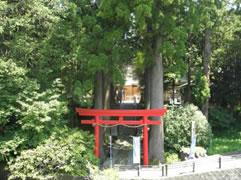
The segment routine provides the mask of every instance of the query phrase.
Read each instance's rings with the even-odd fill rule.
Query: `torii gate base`
[[[149,117],[159,117],[163,116],[166,112],[167,111],[165,108],[161,109],[136,110],[108,110],[92,109],[88,109],[76,108],[76,111],[80,117],[92,117],[92,119],[90,120],[81,120],[82,125],[83,124],[91,124],[94,126],[95,130],[95,155],[98,159],[100,156],[100,143],[99,145],[100,126],[103,125],[143,125],[143,162],[144,166],[149,164],[148,159],[148,125],[160,125],[162,121],[150,120],[149,121]],[[140,120],[124,120],[125,117],[140,117]],[[107,117],[111,119],[109,120],[105,120],[101,118],[103,117]],[[119,119],[115,120],[110,120],[114,117],[116,117]]]

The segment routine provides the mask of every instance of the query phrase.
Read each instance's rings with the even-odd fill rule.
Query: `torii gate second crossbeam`
[[[138,125],[143,126],[143,162],[144,166],[149,164],[148,159],[148,125],[161,125],[161,121],[159,120],[151,120],[148,118],[153,117],[161,117],[165,114],[167,110],[165,108],[159,109],[137,110],[110,110],[92,109],[88,109],[76,108],[76,111],[80,117],[92,117],[92,119],[90,120],[81,120],[82,125],[83,124],[91,124],[94,126],[95,130],[95,155],[98,159],[100,156],[100,150],[99,146],[100,144],[99,140],[100,132],[100,126],[103,125],[133,125],[131,126]],[[133,117],[133,120],[125,120],[125,117]],[[111,120],[104,120],[103,117],[109,117],[107,118]],[[116,120],[112,120],[110,119],[114,117],[118,119]],[[135,120],[136,116],[137,117],[141,118],[139,120]]]

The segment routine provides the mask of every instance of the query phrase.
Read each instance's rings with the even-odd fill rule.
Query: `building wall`
[[[134,96],[137,100],[140,99],[141,92],[140,91],[140,87],[136,85],[126,85],[125,87],[124,85],[124,89],[123,100],[126,101],[124,100],[129,101],[134,100]]]

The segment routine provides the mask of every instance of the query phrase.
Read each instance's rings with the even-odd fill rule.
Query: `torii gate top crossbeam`
[[[162,116],[166,113],[167,109],[159,109],[139,110],[108,110],[92,109],[88,109],[76,108],[76,112],[81,116],[86,116],[95,117],[91,120],[81,120],[82,125],[83,124],[97,124],[102,125],[100,124],[107,125],[160,125],[161,123],[162,122],[158,121],[149,120],[149,117],[158,117]],[[124,117],[140,117],[140,119],[138,120],[124,120]],[[103,120],[102,117],[108,117],[113,118],[111,117],[116,117],[119,119],[117,120]]]

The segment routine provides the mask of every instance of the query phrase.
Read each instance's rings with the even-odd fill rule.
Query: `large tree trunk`
[[[150,88],[151,94],[150,92],[151,98],[150,107],[151,109],[158,108],[162,108],[164,99],[163,98],[163,65],[162,58],[160,54],[160,49],[161,41],[160,39],[156,39],[156,41],[154,45],[154,51],[153,49],[154,55],[153,53],[154,62],[152,66],[151,73],[151,90]],[[164,161],[164,135],[163,122],[161,126],[153,126],[151,127],[150,136],[149,151],[149,155],[150,159],[156,161],[154,162]],[[158,120],[160,119],[156,119],[154,120]]]
[[[110,91],[113,91],[113,86],[111,82],[111,76],[108,74],[104,74],[104,97],[103,95],[104,99],[104,109],[111,109],[111,105],[113,105],[113,92]],[[106,133],[110,132],[110,135],[115,136],[117,136],[117,126],[109,128],[106,129],[105,127],[104,132]]]
[[[109,75],[108,74],[104,74],[103,77],[104,85],[104,89],[103,94],[104,92],[103,96],[104,100],[104,109],[110,109],[111,101],[111,79]]]
[[[210,66],[211,50],[211,28],[210,30],[209,28],[205,30],[204,48],[203,55],[203,60],[204,74],[208,82],[208,86],[210,83]],[[204,103],[202,107],[202,111],[203,113],[206,117],[208,120],[208,115],[209,101],[209,97]]]
[[[100,71],[96,73],[95,82],[94,104],[94,108],[97,109],[104,109],[104,75],[102,71]],[[104,148],[103,144],[104,140],[104,128],[101,127],[100,130],[100,164],[102,164],[104,160],[105,156],[104,152]]]
[[[145,84],[144,95],[144,99],[145,107],[146,109],[150,109],[151,95],[150,96],[151,90],[151,69],[150,67],[146,67],[144,75],[145,80],[144,78],[144,82]]]
[[[104,105],[104,101],[103,103],[104,97],[104,85],[103,76],[103,72],[100,71],[96,73],[95,80],[95,85],[94,89],[95,87],[94,100],[94,108],[97,109],[103,109]]]
[[[110,86],[110,108],[112,109],[114,107],[115,103],[115,89],[113,84],[111,81]]]

